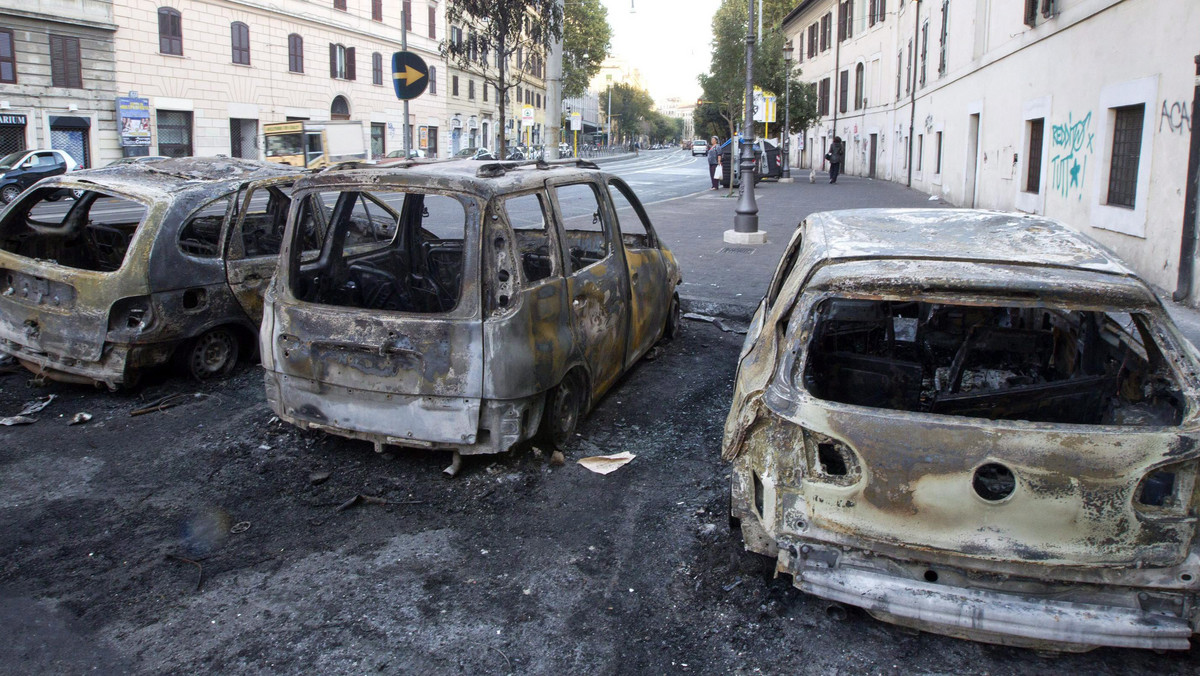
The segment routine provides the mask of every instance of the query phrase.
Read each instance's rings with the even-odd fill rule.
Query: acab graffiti
[[[1189,102],[1185,101],[1177,101],[1169,103],[1165,99],[1162,104],[1159,123],[1159,132],[1164,131],[1164,124],[1171,133],[1183,134],[1191,132],[1192,126]]]
[[[1078,120],[1073,120],[1073,115],[1069,113],[1067,123],[1052,125],[1051,148],[1051,173],[1052,189],[1065,198],[1074,196],[1082,200],[1082,188],[1086,172],[1088,156],[1093,153],[1094,139],[1095,135],[1091,128],[1092,113],[1088,112],[1086,116]]]

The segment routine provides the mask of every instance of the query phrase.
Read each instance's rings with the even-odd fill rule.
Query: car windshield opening
[[[340,192],[310,193],[301,200],[292,234],[292,292],[300,301],[346,307],[418,313],[442,313],[452,311],[458,304],[463,281],[466,210],[462,202],[451,196],[430,193],[389,191],[363,192],[349,190]]]
[[[0,246],[6,251],[26,257],[52,261],[60,265],[87,271],[111,272],[121,268],[133,237],[145,219],[148,210],[145,204],[99,191],[86,191],[74,200],[70,191],[54,187],[34,190],[10,209],[0,223]]]
[[[822,301],[815,310],[812,336],[804,366],[803,385],[814,397],[835,402],[896,410],[1006,420],[1072,424],[1132,426],[1178,425],[1184,414],[1183,395],[1153,336],[1150,317],[1142,314],[1004,306],[972,306],[913,301],[885,301],[836,298]]]

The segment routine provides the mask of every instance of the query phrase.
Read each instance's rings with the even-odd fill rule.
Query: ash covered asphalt
[[[58,395],[32,425],[0,428],[0,632],[0,673],[246,673],[253,674],[598,673],[1196,673],[1197,655],[1111,649],[1049,659],[1024,651],[906,632],[852,610],[843,622],[827,616],[823,601],[800,594],[763,559],[743,551],[726,520],[727,468],[718,455],[741,335],[687,321],[683,337],[641,362],[586,420],[562,468],[528,446],[504,457],[469,459],[458,479],[441,476],[449,454],[415,451],[376,455],[371,445],[298,430],[275,421],[263,399],[259,367],[245,364],[225,383],[199,384],[172,376],[131,395],[67,385],[30,386],[26,373],[0,375],[0,412],[15,412],[33,398]],[[580,457],[623,451],[638,455],[630,464],[605,477],[576,465]],[[172,409],[134,417],[129,412],[174,392],[190,395]],[[95,416],[84,425],[67,425],[80,410]],[[337,511],[359,493],[387,502],[364,501]]]

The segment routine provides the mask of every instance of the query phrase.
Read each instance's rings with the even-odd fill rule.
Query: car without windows
[[[464,455],[503,452],[540,431],[546,442],[560,448],[570,439],[581,416],[662,337],[678,331],[680,271],[672,254],[658,239],[640,203],[626,184],[585,162],[534,163],[449,161],[397,169],[328,171],[297,183],[296,204],[282,250],[279,271],[267,293],[261,344],[268,402],[280,418],[299,426],[388,445],[447,450]]]
[[[801,590],[836,603],[860,606],[879,619],[923,630],[989,642],[1073,652],[1099,646],[1186,649],[1199,620],[1200,575],[1197,389],[1200,370],[1195,349],[1181,336],[1150,288],[1106,251],[1063,225],[1042,218],[963,210],[853,210],[811,215],[795,233],[751,325],[740,359],[735,395],[724,434],[723,456],[732,462],[731,513],[748,549],[773,558]]]
[[[14,356],[31,371],[51,379],[107,385],[111,388],[135,383],[142,372],[176,361],[198,379],[228,374],[241,354],[253,353],[262,309],[261,292],[273,273],[290,202],[288,192],[301,171],[282,165],[226,158],[188,158],[129,164],[76,172],[44,180],[0,213],[0,351]],[[48,199],[62,191],[73,191],[81,195],[72,201],[49,205]]]

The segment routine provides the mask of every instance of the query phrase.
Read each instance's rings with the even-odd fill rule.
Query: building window
[[[371,8],[372,20],[382,22],[383,20],[383,0],[371,0]]]
[[[179,111],[157,110],[157,125],[159,154],[170,157],[187,157],[194,154],[192,144],[192,111]]]
[[[865,67],[863,63],[859,63],[856,67],[855,78],[855,90],[854,109],[857,110],[864,108],[866,104],[864,93],[865,81]]]
[[[242,22],[232,22],[231,28],[232,63],[246,65],[250,65],[250,46],[248,25]]]
[[[431,39],[436,39],[436,28],[437,8],[431,4],[428,8],[428,37]]]
[[[868,25],[873,26],[878,23],[882,23],[886,17],[886,0],[870,0],[868,12]]]
[[[942,20],[940,38],[940,47],[938,71],[939,76],[945,75],[947,68],[947,51],[948,29],[948,18],[949,0],[944,0],[942,7]]]
[[[288,37],[288,48],[289,72],[304,73],[303,43],[303,39],[300,35],[292,33]]]
[[[333,0],[333,5],[334,9],[343,11],[347,11],[347,4],[346,0]]]
[[[437,95],[437,74],[436,67],[431,65],[429,68],[429,76],[428,90],[430,95]]]
[[[160,53],[172,55],[182,55],[182,26],[181,15],[178,10],[167,7],[160,7],[158,10]]]
[[[538,109],[542,108],[542,98],[540,93],[535,94],[535,107],[540,108]]]
[[[802,30],[795,38],[795,43],[796,59],[798,63],[803,62],[805,57],[804,48],[804,33]]]
[[[907,57],[905,60],[905,66],[906,70],[905,77],[905,94],[911,93],[913,73],[913,40],[909,39],[907,46]]]
[[[853,0],[841,0],[839,7],[838,42],[847,40],[851,38],[853,33]]]
[[[820,51],[825,51],[829,49],[831,45],[832,17],[832,13],[827,13],[820,19]]]
[[[943,132],[937,131],[935,137],[936,144],[935,147],[935,175],[940,175],[942,172],[942,150]]]
[[[411,32],[412,30],[412,5],[411,0],[403,0],[402,6],[404,30]]]
[[[927,21],[923,26],[921,32],[920,56],[919,75],[919,85],[923,87],[926,83],[926,67],[927,61],[928,31],[929,27]]]
[[[896,84],[896,101],[900,99],[902,91],[902,80],[901,76],[903,71],[903,53],[902,51],[897,54]]]
[[[817,57],[819,46],[819,25],[815,22],[809,26],[808,33],[808,56],[810,59]]]
[[[453,26],[450,29],[450,42],[452,47],[456,50],[461,50],[463,45],[463,33],[461,28]]]
[[[77,37],[62,36],[50,34],[49,39],[51,63],[52,86],[67,88],[82,88],[81,66],[79,41]]]
[[[489,102],[489,87],[485,80],[485,82],[481,83],[482,97],[483,102]]]
[[[451,84],[451,94],[456,97],[459,96],[459,76],[453,74]]]
[[[830,114],[830,78],[825,78],[820,81],[818,89],[818,111],[819,115],[826,116]]]
[[[842,114],[848,111],[849,84],[849,70],[842,70],[839,75],[838,109]]]
[[[344,96],[338,95],[331,101],[330,116],[332,120],[350,120],[350,110],[348,101]]]
[[[386,123],[371,123],[370,134],[371,132],[371,142],[372,156],[376,158],[384,157],[386,153],[385,135],[386,131]]]
[[[372,54],[372,82],[376,85],[383,85],[383,58],[381,53],[376,52]]]
[[[1027,170],[1025,191],[1031,193],[1039,193],[1040,189],[1042,165],[1042,151],[1044,135],[1044,118],[1038,118],[1027,121],[1029,142],[1027,150]]]
[[[475,84],[474,80],[468,79],[468,97],[471,101],[475,99]]]
[[[355,49],[346,47],[340,44],[330,43],[330,77],[335,79],[356,80]]]
[[[1141,151],[1145,104],[1114,108],[1115,115],[1107,196],[1107,205],[1134,208],[1137,187],[1138,169]]]
[[[915,170],[918,172],[922,171],[923,159],[923,134],[919,134],[917,137],[915,165]]]
[[[258,120],[252,119],[242,119],[230,118],[230,156],[248,159],[258,159],[258,150],[256,145]]]
[[[13,31],[10,29],[0,29],[0,82],[16,84],[17,80],[15,54],[15,43]]]

